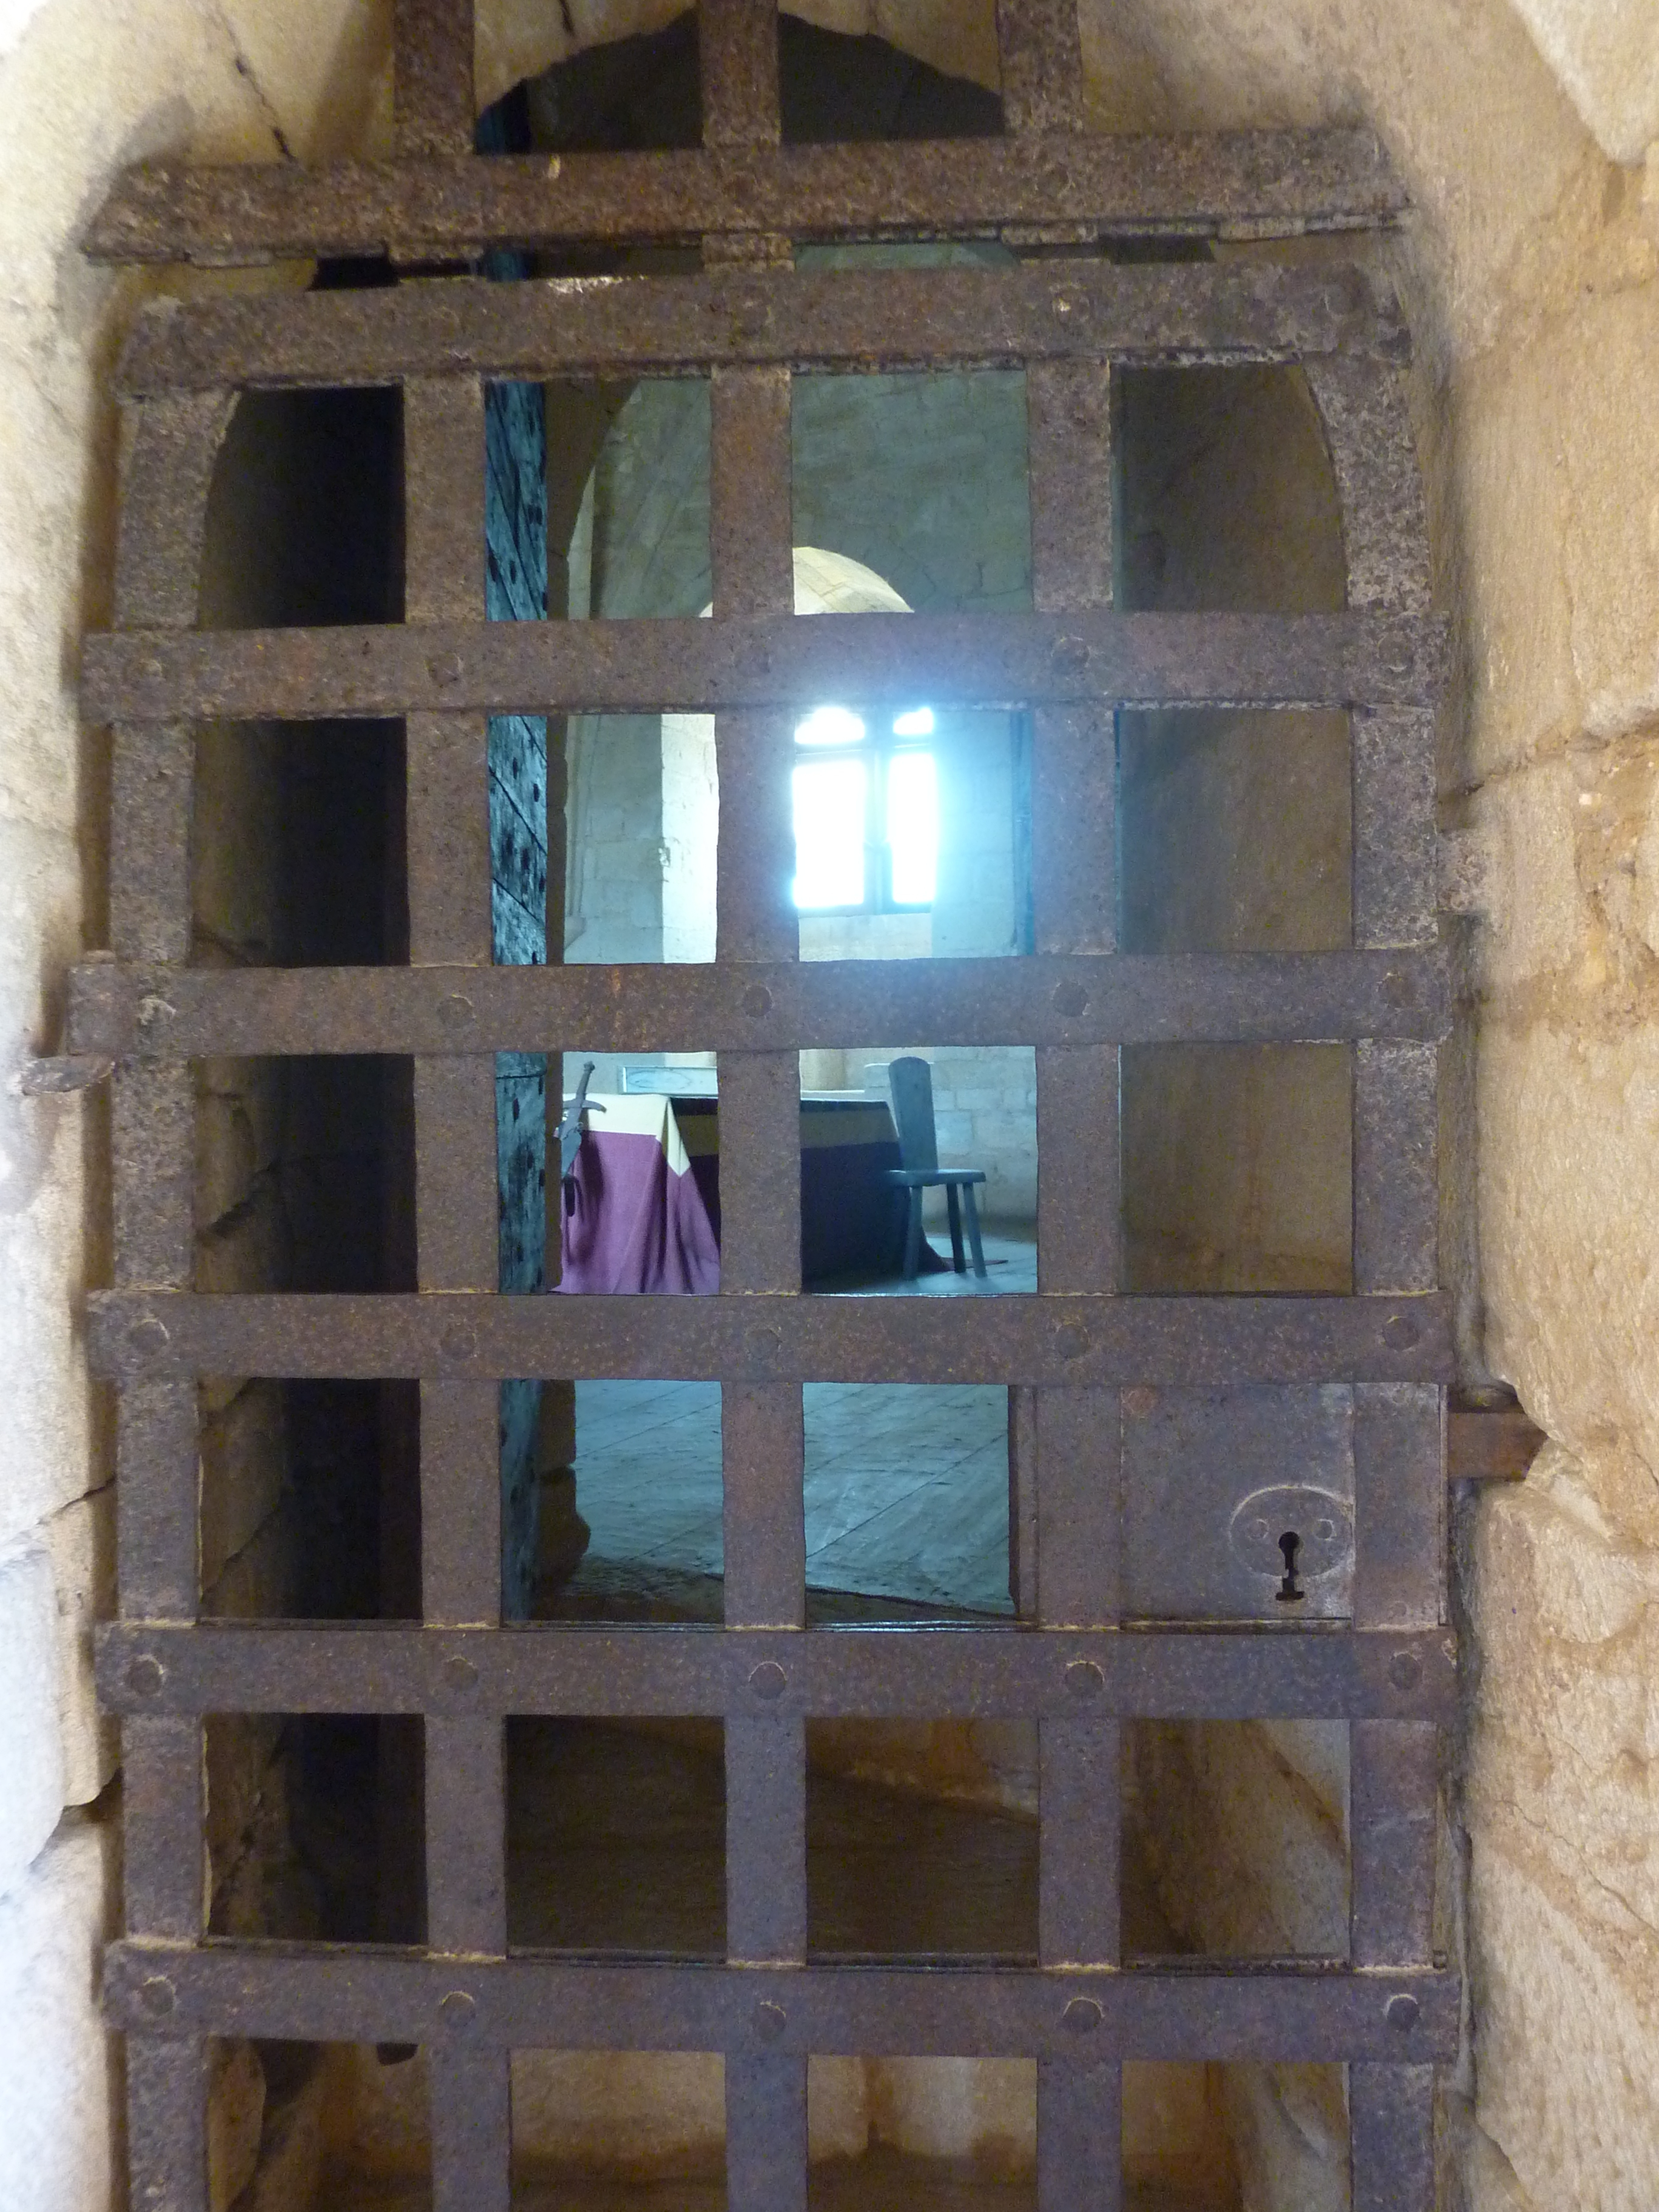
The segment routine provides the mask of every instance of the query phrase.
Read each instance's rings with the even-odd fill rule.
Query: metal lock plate
[[[1123,1393],[1125,1601],[1132,1619],[1344,1619],[1351,1613],[1353,1556],[1352,1392],[1346,1384],[1304,1388],[1241,1387],[1203,1391],[1132,1389]],[[1293,1536],[1291,1593],[1285,1589],[1286,1560],[1280,1539]]]

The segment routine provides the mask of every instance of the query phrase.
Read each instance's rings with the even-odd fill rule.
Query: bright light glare
[[[804,746],[839,746],[860,743],[866,736],[866,725],[860,718],[848,709],[830,704],[815,709],[796,727],[795,742]]]
[[[930,753],[908,751],[893,754],[888,767],[886,834],[890,853],[892,898],[897,905],[930,906],[935,897],[938,842],[938,804],[935,760]]]
[[[793,770],[793,798],[797,868],[793,888],[794,904],[803,910],[862,906],[865,897],[865,831],[868,769],[862,760],[826,759],[801,763]]]
[[[932,735],[936,728],[933,709],[923,707],[900,714],[895,718],[892,726],[893,734],[902,738],[916,738]]]

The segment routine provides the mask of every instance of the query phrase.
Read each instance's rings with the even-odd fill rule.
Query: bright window
[[[871,729],[863,718],[842,707],[824,706],[811,711],[796,728],[796,744],[801,753],[792,775],[796,850],[795,904],[801,910],[881,910],[930,907],[935,896],[938,842],[938,791],[935,756],[925,742],[933,732],[933,714],[925,708],[908,710]]]

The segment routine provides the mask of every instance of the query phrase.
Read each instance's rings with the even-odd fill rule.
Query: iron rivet
[[[1058,295],[1054,297],[1052,304],[1054,314],[1057,317],[1064,317],[1070,314],[1073,310],[1073,301],[1067,295]]]
[[[1083,1357],[1090,1349],[1090,1339],[1086,1329],[1078,1323],[1066,1323],[1056,1331],[1054,1341],[1056,1352],[1062,1360],[1070,1361]]]
[[[1063,1017],[1074,1018],[1085,1013],[1088,1005],[1087,992],[1077,982],[1061,982],[1054,991],[1051,1002],[1055,1011]]]
[[[771,2001],[763,2001],[755,2007],[752,2020],[753,2030],[757,2039],[769,2042],[775,2041],[783,2033],[787,2025],[787,2014],[783,2007]]]
[[[1412,980],[1408,975],[1398,970],[1389,970],[1384,977],[1382,993],[1386,1001],[1393,1007],[1401,1008],[1410,1004],[1413,996]]]
[[[743,994],[740,1002],[742,1012],[754,1018],[763,1017],[770,1012],[773,1003],[772,996],[769,989],[762,984],[751,985]]]
[[[176,2008],[177,1994],[174,1984],[166,1976],[148,1977],[139,1987],[139,2000],[144,2010],[154,2018],[164,2018],[171,2015]]]
[[[1103,2016],[1100,2004],[1094,1999],[1078,1997],[1067,2002],[1062,2014],[1062,2026],[1073,2035],[1081,2036],[1095,2032],[1102,2023]]]
[[[1384,1343],[1391,1349],[1400,1351],[1410,1349],[1419,1342],[1421,1332],[1419,1324],[1415,1318],[1408,1315],[1397,1313],[1389,1316],[1383,1323],[1382,1333]]]
[[[447,1360],[460,1361],[469,1359],[475,1354],[477,1348],[477,1331],[466,1323],[456,1323],[445,1330],[440,1340],[440,1351]]]
[[[1150,1417],[1156,1410],[1158,1403],[1158,1392],[1148,1386],[1133,1386],[1123,1391],[1121,1398],[1122,1410],[1133,1419],[1143,1419]]]
[[[446,2026],[453,2030],[463,2029],[471,2023],[476,2014],[477,2008],[475,1999],[464,1990],[452,1990],[441,1999],[438,2007],[439,2014]]]
[[[476,1686],[478,1677],[477,1667],[471,1660],[459,1654],[453,1654],[444,1661],[443,1674],[447,1686],[456,1691],[470,1690]]]
[[[775,1701],[783,1694],[788,1684],[786,1669],[776,1661],[760,1662],[749,1674],[749,1685],[757,1698],[769,1701]]]
[[[451,687],[461,680],[462,666],[459,657],[452,653],[435,656],[428,662],[428,672],[432,682],[441,687]]]
[[[127,1334],[127,1341],[131,1349],[143,1354],[155,1354],[165,1349],[170,1340],[169,1333],[165,1325],[158,1317],[152,1315],[143,1317],[133,1323]]]
[[[150,1697],[159,1692],[166,1681],[166,1668],[159,1659],[149,1654],[141,1654],[131,1659],[125,1670],[125,1680],[128,1689],[137,1696]]]
[[[757,1328],[747,1331],[744,1340],[745,1349],[750,1358],[756,1361],[768,1361],[775,1357],[781,1348],[781,1340],[778,1330],[768,1328]]]
[[[1395,1653],[1389,1662],[1388,1670],[1389,1680],[1393,1686],[1402,1692],[1409,1692],[1418,1687],[1422,1677],[1422,1663],[1417,1654],[1407,1650]]]
[[[1079,674],[1088,668],[1091,658],[1090,647],[1085,640],[1071,637],[1061,637],[1055,640],[1051,649],[1051,660],[1056,670],[1065,673]]]
[[[1419,2017],[1420,2008],[1417,1998],[1407,1992],[1400,1992],[1389,1997],[1385,2007],[1384,2016],[1388,2025],[1397,2032],[1407,2033],[1415,2026]]]
[[[1068,1663],[1065,1670],[1064,1680],[1066,1691],[1074,1698],[1092,1698],[1105,1690],[1104,1672],[1097,1662],[1088,1659],[1077,1659]]]
[[[1314,1533],[1316,1539],[1322,1542],[1331,1541],[1334,1535],[1334,1524],[1328,1519],[1321,1519],[1315,1522]]]
[[[452,993],[440,1001],[438,1011],[441,1022],[447,1030],[455,1030],[471,1023],[473,1018],[474,1009],[471,1000],[463,993]]]

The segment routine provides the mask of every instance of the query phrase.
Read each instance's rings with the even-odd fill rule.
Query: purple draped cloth
[[[605,1094],[587,1119],[574,1170],[562,1198],[562,1268],[558,1291],[579,1293],[696,1293],[718,1291],[720,1276],[719,1238],[690,1164],[670,1098],[663,1096]]]

